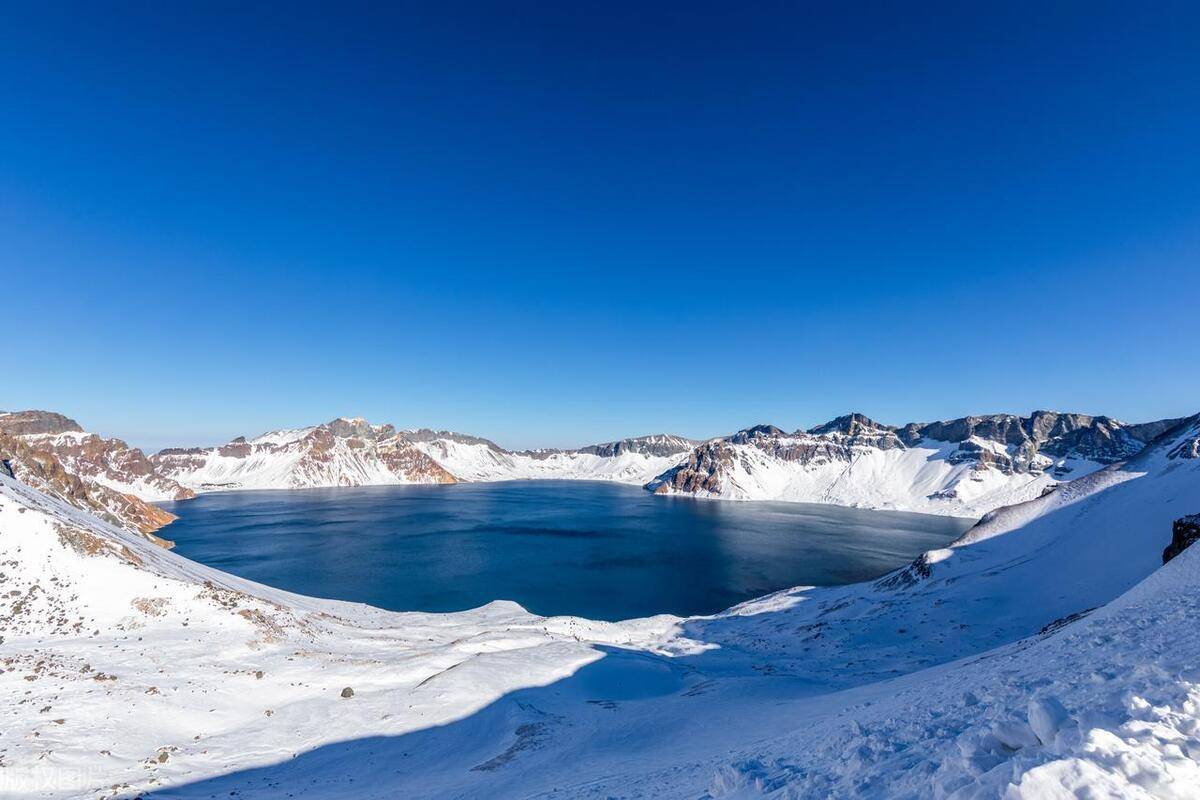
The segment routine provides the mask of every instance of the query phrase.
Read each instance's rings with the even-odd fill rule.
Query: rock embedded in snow
[[[1200,514],[1183,517],[1173,522],[1172,529],[1172,541],[1164,550],[1162,554],[1162,560],[1164,564],[1176,557],[1186,549],[1200,539]]]

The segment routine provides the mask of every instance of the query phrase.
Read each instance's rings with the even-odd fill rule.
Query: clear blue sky
[[[705,437],[766,420],[793,429],[857,409],[889,422],[1048,407],[1147,419],[1200,411],[1200,6],[1190,3],[881,4],[532,3],[398,5],[390,12],[346,2],[252,10],[217,4],[7,6],[0,42],[0,299],[4,322],[0,408],[49,407],[148,447],[213,441],[345,415],[483,434],[509,446],[567,445],[663,430]]]

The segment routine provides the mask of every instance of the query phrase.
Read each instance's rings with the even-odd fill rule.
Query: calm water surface
[[[163,506],[181,518],[163,531],[182,555],[243,577],[303,594],[363,602],[393,610],[452,611],[473,608],[496,599],[512,599],[539,615],[569,614],[611,620],[668,612],[679,614],[711,613],[768,592],[797,585],[832,585],[873,578],[957,537],[972,521],[900,512],[878,512],[811,504],[730,502],[654,496],[637,487],[598,482],[526,481],[501,483],[214,493]]]

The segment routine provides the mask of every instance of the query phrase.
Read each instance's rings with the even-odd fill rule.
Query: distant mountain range
[[[510,451],[482,437],[427,429],[408,430],[342,417],[311,427],[271,431],[249,440],[241,436],[220,447],[166,449],[150,456],[122,441],[87,432],[74,420],[52,411],[0,412],[0,456],[7,472],[81,508],[103,514],[146,536],[174,518],[150,503],[187,498],[206,491],[541,479],[604,480],[642,485],[657,493],[731,499],[799,501],[977,517],[998,507],[1039,497],[1062,483],[1132,457],[1179,419],[1129,425],[1108,417],[1039,411],[1025,417],[1005,413],[891,427],[856,413],[792,434],[772,425],[759,425],[703,442],[666,434],[642,436],[578,448]]]
[[[656,477],[647,487],[653,491],[746,500],[786,500],[969,516],[978,516],[998,507],[1035,498],[1059,484],[1136,455],[1151,441],[1181,420],[1175,419],[1130,425],[1108,417],[1038,411],[1027,417],[1006,414],[975,416],[933,423],[911,423],[898,427],[878,423],[861,414],[850,414],[805,431],[786,432],[772,425],[760,425],[698,445],[684,461]]]

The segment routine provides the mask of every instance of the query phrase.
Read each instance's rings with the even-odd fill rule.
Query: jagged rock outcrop
[[[852,436],[880,431],[894,431],[895,429],[889,426],[882,425],[862,414],[855,412],[834,419],[827,423],[809,429],[808,433],[814,435],[825,435],[839,433]]]
[[[776,426],[764,424],[745,429],[725,438],[711,440],[695,448],[685,461],[658,477],[648,488],[657,493],[675,492],[721,494],[725,474],[736,464],[744,471],[752,473],[763,458],[786,463],[818,466],[851,461],[857,449],[870,448],[880,451],[905,448],[903,443],[892,428],[880,425],[861,414],[849,414],[809,430],[788,434]]]
[[[146,501],[187,499],[194,496],[194,492],[160,473],[142,451],[117,438],[107,438],[86,431],[74,420],[54,412],[31,410],[18,412],[0,413],[0,432],[16,437],[32,450],[52,454],[68,472],[121,493],[134,495]]]
[[[1175,419],[1129,425],[1108,417],[1035,410],[1028,418],[1008,414],[963,417],[955,420],[927,423],[910,423],[901,429],[901,438],[909,445],[928,439],[959,444],[965,460],[975,459],[1010,473],[1042,471],[1048,467],[1047,461],[1070,458],[1090,461],[1099,464],[1112,464],[1137,454],[1151,440],[1181,420]]]
[[[722,477],[730,471],[738,454],[731,441],[716,439],[696,447],[687,457],[685,461],[657,477],[647,488],[659,494],[674,492],[696,494],[720,494],[722,490]],[[743,443],[749,443],[752,439],[745,439]]]
[[[1172,541],[1164,550],[1162,554],[1162,560],[1164,564],[1176,557],[1186,549],[1200,539],[1200,513],[1183,517],[1174,521],[1172,528]]]
[[[1200,458],[1200,436],[1186,438],[1178,443],[1168,454],[1168,459],[1172,460],[1179,459],[1193,459]]]
[[[0,431],[0,472],[30,486],[46,495],[57,498],[82,511],[88,512],[120,528],[136,533],[157,544],[169,548],[173,546],[172,542],[153,534],[174,520],[175,516],[131,494],[123,493],[72,472],[52,450],[31,447],[23,437]],[[49,431],[38,431],[38,436]]]
[[[0,430],[12,435],[19,436],[47,434],[53,435],[68,432],[82,433],[83,429],[76,421],[58,413],[39,410],[27,410],[18,412],[0,412]]]

